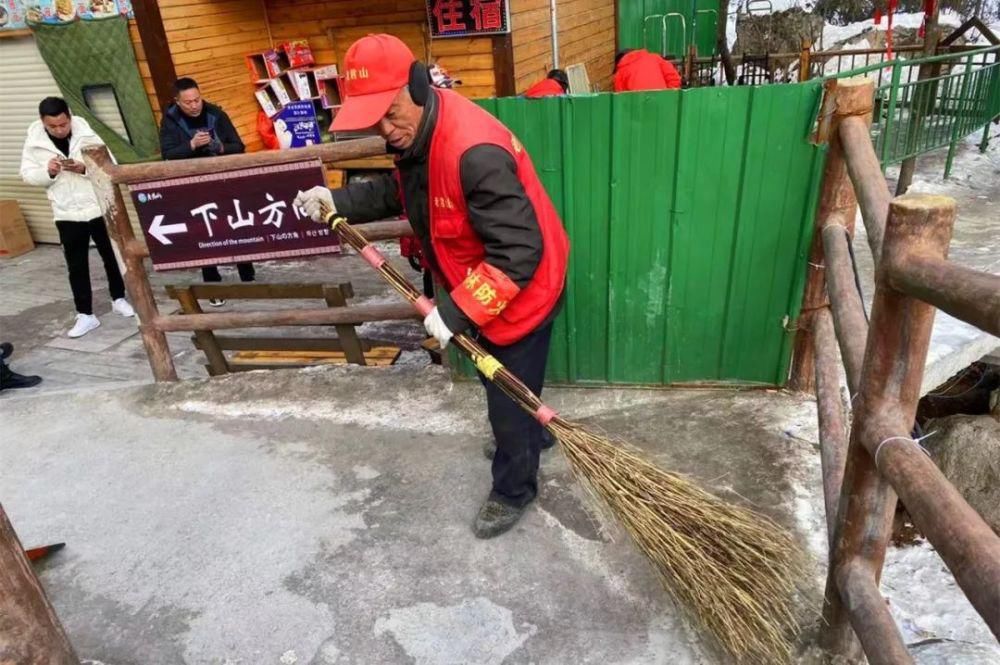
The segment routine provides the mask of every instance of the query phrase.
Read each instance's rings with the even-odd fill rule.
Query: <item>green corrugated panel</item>
[[[549,380],[567,383],[613,383],[661,385],[682,382],[726,382],[783,383],[791,351],[786,322],[797,317],[824,152],[806,140],[820,91],[818,83],[798,85],[718,88],[531,100],[512,98],[480,102],[509,126],[525,145],[569,233],[572,245],[564,309],[555,326],[549,369]]]

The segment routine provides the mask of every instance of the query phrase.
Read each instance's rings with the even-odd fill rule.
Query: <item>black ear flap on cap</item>
[[[411,98],[418,106],[425,106],[430,95],[431,81],[430,74],[426,65],[418,61],[412,63],[409,74],[409,83],[408,85]]]

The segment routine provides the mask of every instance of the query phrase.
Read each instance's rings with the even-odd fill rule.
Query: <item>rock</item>
[[[823,18],[798,7],[794,7],[787,10],[763,15],[741,15],[736,26],[737,38],[733,48],[733,53],[757,55],[768,53],[797,53],[802,49],[802,40],[807,40],[815,44],[819,43],[824,24]]]
[[[995,532],[1000,533],[1000,421],[989,415],[975,416],[958,415],[929,421],[925,428],[925,432],[937,432],[923,443],[942,472],[972,507],[982,516]]]

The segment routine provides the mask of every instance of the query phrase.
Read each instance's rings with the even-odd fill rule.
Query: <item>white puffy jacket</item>
[[[20,171],[21,177],[27,184],[46,187],[55,220],[86,221],[103,216],[96,193],[87,176],[62,170],[53,179],[48,175],[47,164],[53,157],[66,158],[55,146],[47,134],[40,119],[30,124],[24,146]],[[82,162],[82,149],[94,145],[104,145],[102,141],[83,118],[72,116],[71,121],[71,138],[68,158]]]

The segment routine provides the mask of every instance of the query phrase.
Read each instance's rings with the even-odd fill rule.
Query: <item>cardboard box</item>
[[[255,96],[262,110],[271,118],[278,113],[280,106],[275,95],[270,87],[265,87],[255,91]]]
[[[274,78],[269,83],[269,87],[274,94],[279,104],[283,106],[290,104],[292,99],[281,78]]]
[[[35,246],[24,218],[16,200],[0,200],[0,258],[12,258],[33,250]]]
[[[281,45],[281,49],[288,63],[288,68],[298,68],[313,65],[315,61],[307,40],[303,39],[285,41]]]
[[[315,79],[312,70],[289,70],[283,74],[287,81],[289,91],[295,99],[300,100],[312,99],[319,96]]]
[[[317,94],[322,101],[323,107],[329,109],[342,105],[339,83],[338,71],[336,65],[331,65],[313,70],[313,73],[317,88]]]

